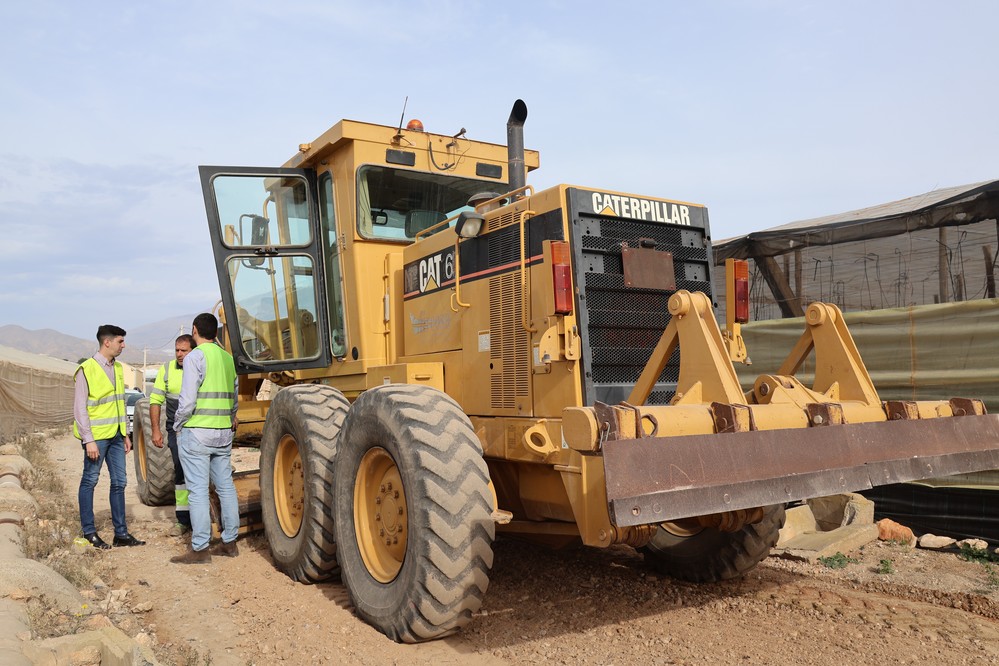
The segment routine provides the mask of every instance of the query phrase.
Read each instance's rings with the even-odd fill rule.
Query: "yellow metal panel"
[[[368,388],[384,384],[396,383],[405,384],[417,384],[429,386],[444,391],[444,369],[442,363],[406,363],[384,366],[378,366],[370,368],[367,373],[367,382]]]

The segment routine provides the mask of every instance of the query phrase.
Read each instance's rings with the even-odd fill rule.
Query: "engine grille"
[[[710,239],[706,211],[699,207],[691,207],[690,225],[645,221],[620,216],[607,209],[593,213],[594,192],[571,188],[567,195],[573,243],[577,307],[583,345],[584,399],[586,405],[598,401],[615,404],[627,398],[670,319],[667,304],[673,290],[636,289],[625,285],[621,249],[622,241],[637,248],[639,239],[646,239],[647,246],[654,242],[655,249],[672,253],[677,290],[701,291],[711,296]],[[649,399],[649,404],[667,404],[675,393],[679,372],[679,349],[668,362]]]

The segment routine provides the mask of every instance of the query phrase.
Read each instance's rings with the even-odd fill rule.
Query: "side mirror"
[[[249,242],[241,239],[241,244],[245,246],[262,248],[268,244],[269,238],[269,219],[258,215],[245,214],[240,216],[241,235],[244,240],[246,235],[242,233],[243,229],[243,222],[246,218],[250,219],[251,229],[250,227]],[[248,267],[253,268],[261,266],[264,261],[264,257],[254,257],[241,260],[242,264]]]
[[[371,210],[372,224],[382,226],[387,225],[388,221],[388,217],[387,213],[383,210]]]

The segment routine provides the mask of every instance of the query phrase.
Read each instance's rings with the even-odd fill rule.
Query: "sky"
[[[742,2],[438,1],[164,2],[51,2],[5,3],[0,75],[0,322],[90,338],[102,322],[133,328],[214,306],[219,293],[197,168],[199,164],[277,166],[342,118],[396,126],[407,97],[406,118],[420,118],[428,131],[451,135],[464,126],[469,138],[503,144],[511,105],[520,97],[528,106],[524,145],[541,153],[541,168],[527,176],[536,191],[562,182],[706,204],[715,240],[791,222],[870,206],[945,187],[999,178],[999,135],[996,129],[999,3],[980,1],[746,1]]]

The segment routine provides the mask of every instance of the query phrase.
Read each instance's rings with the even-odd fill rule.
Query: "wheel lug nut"
[[[382,484],[380,487],[380,492],[382,493],[386,492],[386,488],[385,484]]]
[[[381,497],[376,497],[375,499],[375,503],[376,505],[380,505],[382,501]]]
[[[398,515],[402,516],[404,512],[402,507],[399,507],[398,510]]]
[[[376,521],[381,521],[381,517],[380,513],[377,513],[375,517]]]
[[[397,489],[394,493],[394,498],[397,499],[399,498],[400,494],[398,490]]]

